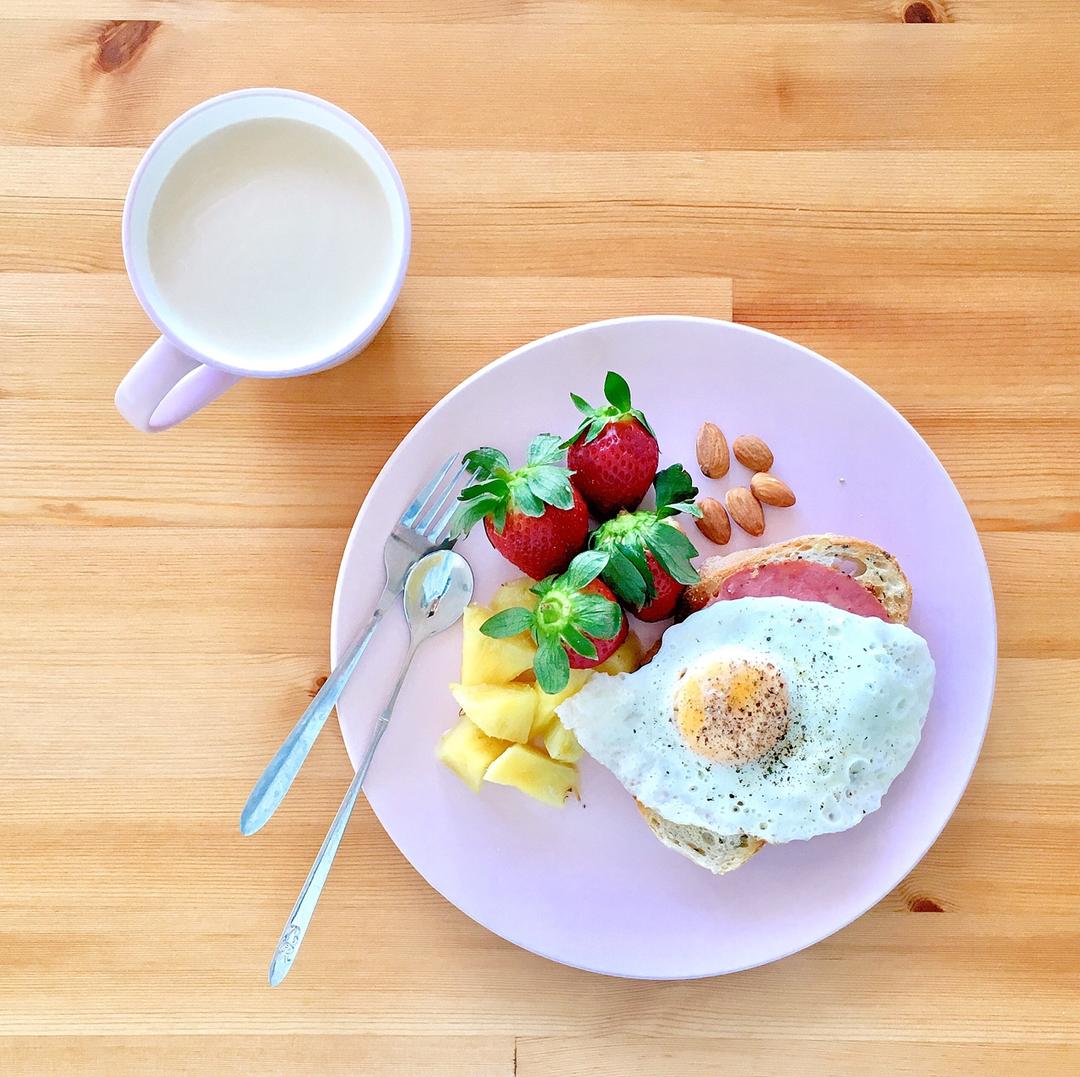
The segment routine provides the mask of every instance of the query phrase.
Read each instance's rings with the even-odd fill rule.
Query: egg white
[[[589,754],[613,772],[632,795],[671,821],[701,826],[723,834],[744,832],[776,844],[849,828],[880,806],[881,798],[917,748],[933,691],[934,665],[925,641],[905,626],[854,615],[821,603],[782,598],[749,598],[715,603],[667,630],[654,660],[632,674],[595,675],[581,691],[558,707],[558,715]],[[758,760],[738,766],[710,761],[690,749],[682,740],[673,713],[679,676],[698,660],[709,656],[771,661],[780,669],[789,690],[790,725],[777,745]]]

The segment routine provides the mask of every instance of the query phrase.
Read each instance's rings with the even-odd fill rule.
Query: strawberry
[[[564,445],[568,450],[568,465],[574,474],[574,483],[584,496],[595,517],[605,520],[619,511],[636,509],[649,489],[658,466],[659,450],[655,436],[643,413],[632,407],[629,386],[620,375],[612,371],[607,374],[604,385],[607,406],[597,409],[576,394],[571,394],[572,401],[584,417],[577,431]]]
[[[599,527],[592,537],[592,546],[608,554],[609,560],[602,576],[620,599],[644,621],[661,620],[671,615],[686,585],[697,581],[699,577],[690,560],[698,551],[672,518],[682,512],[699,517],[700,512],[693,500],[697,491],[683,465],[676,464],[655,475],[656,509],[621,514]]]
[[[461,492],[451,525],[453,538],[467,533],[481,519],[493,547],[528,576],[538,580],[565,569],[575,555],[586,545],[588,533],[588,509],[579,492],[572,485],[569,471],[557,463],[563,453],[557,437],[546,433],[534,439],[529,447],[526,466],[510,471],[507,457],[497,449],[483,447],[465,454],[464,463],[478,481]]]
[[[607,564],[607,555],[598,551],[587,551],[577,555],[562,576],[549,576],[531,589],[539,597],[536,608],[513,607],[502,611],[485,621],[480,631],[493,638],[511,637],[529,631],[538,646],[533,666],[539,687],[547,694],[555,694],[567,687],[571,668],[589,668],[605,660],[622,644],[628,632],[627,620],[612,591],[597,578]]]

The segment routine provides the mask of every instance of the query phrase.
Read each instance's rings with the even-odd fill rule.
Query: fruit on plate
[[[627,673],[636,671],[643,663],[643,648],[639,637],[631,630],[621,646],[607,659],[596,667],[594,671],[610,674]]]
[[[535,580],[529,577],[520,577],[504,583],[497,589],[489,605],[493,613],[517,606],[534,609],[538,602],[538,597],[532,589],[537,585]]]
[[[564,451],[557,436],[542,433],[529,444],[526,466],[511,471],[506,455],[491,447],[478,448],[466,454],[463,461],[476,481],[459,494],[460,503],[450,524],[453,537],[467,534],[481,519],[490,542],[499,553],[534,580],[564,571],[575,554],[585,547],[588,534],[588,508],[571,481],[571,472],[561,464]]]
[[[572,763],[576,763],[583,754],[583,750],[574,733],[564,727],[556,717],[544,738],[544,744],[550,759]]]
[[[487,736],[507,741],[524,743],[529,739],[536,711],[536,693],[533,686],[528,684],[509,684],[503,685],[481,684],[450,684],[450,690],[464,714]]]
[[[592,547],[609,555],[602,576],[618,597],[644,621],[657,621],[671,616],[686,585],[697,582],[699,576],[689,560],[698,552],[673,518],[682,512],[698,517],[701,511],[694,501],[697,490],[684,466],[675,464],[655,475],[656,508],[621,514],[600,526],[591,538]]]
[[[489,737],[466,717],[462,716],[458,723],[440,739],[437,750],[437,757],[475,791],[480,791],[483,778],[488,768],[509,746],[509,742]]]
[[[471,606],[466,610],[463,643],[463,683],[449,686],[462,712],[459,722],[440,739],[436,757],[475,791],[479,791],[486,770],[512,745],[526,740],[539,753],[574,769],[573,784],[576,788],[576,763],[583,752],[574,734],[563,726],[555,710],[584,686],[595,672],[616,673],[634,671],[642,662],[642,644],[635,634],[629,632],[619,647],[594,669],[569,669],[566,684],[558,693],[545,693],[536,682],[526,684],[536,647],[527,633],[495,640],[480,633],[480,626],[498,607],[519,608],[539,602],[532,579],[514,579],[500,586],[488,607]],[[531,773],[545,774],[530,756],[525,760],[526,776],[520,779],[529,785]],[[501,678],[501,683],[469,681],[464,675],[466,669],[472,676],[489,675]],[[556,791],[570,779],[563,771],[558,771]],[[538,799],[561,804],[562,792],[553,798],[547,792]],[[511,756],[509,774],[520,776],[521,763],[516,770]],[[523,659],[527,659],[528,669],[521,669]],[[525,717],[531,722],[526,732]]]
[[[578,771],[574,765],[550,759],[537,749],[519,744],[512,744],[489,765],[483,780],[499,784],[512,786],[542,802],[555,806],[562,806],[570,792],[577,788]]]
[[[604,385],[605,406],[597,409],[575,393],[570,398],[583,416],[577,431],[564,445],[568,450],[567,462],[574,475],[574,484],[583,495],[594,515],[601,519],[607,519],[619,511],[636,509],[649,489],[658,466],[659,452],[656,438],[643,413],[632,407],[630,391],[626,381],[616,371],[607,373]]]
[[[545,693],[538,685],[532,685],[537,695],[535,716],[529,740],[535,743],[542,743],[553,723],[556,719],[555,710],[561,703],[575,694],[582,688],[592,674],[592,670],[572,669],[566,686],[559,692],[552,694]]]
[[[484,606],[470,605],[463,614],[463,639],[461,681],[465,685],[509,683],[532,667],[536,650],[535,642],[527,635],[517,635],[496,640],[481,632],[481,626],[492,616],[492,611]]]
[[[494,639],[514,638],[528,631],[537,645],[533,666],[538,686],[549,695],[561,692],[569,683],[571,669],[589,668],[603,662],[615,652],[626,637],[628,630],[626,619],[611,589],[598,578],[609,560],[606,553],[594,550],[578,554],[562,576],[549,576],[534,587],[539,600],[535,608],[512,607],[495,614],[481,626],[481,633]]]

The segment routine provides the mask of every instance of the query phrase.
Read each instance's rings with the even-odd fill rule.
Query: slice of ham
[[[781,597],[826,603],[836,608],[862,616],[889,620],[882,604],[866,589],[854,579],[841,570],[815,562],[794,560],[766,564],[740,570],[727,579],[711,602],[751,597]]]

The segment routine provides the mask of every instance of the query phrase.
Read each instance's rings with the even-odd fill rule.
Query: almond
[[[772,465],[774,460],[773,454],[765,442],[761,439],[752,435],[741,435],[734,440],[732,447],[737,460],[749,469],[755,472],[761,472],[768,471]]]
[[[760,536],[764,530],[764,517],[762,508],[749,489],[742,487],[733,487],[725,494],[725,502],[727,510],[731,518],[739,527],[752,536]]]
[[[789,486],[780,479],[770,473],[760,472],[752,476],[750,487],[753,494],[762,504],[778,507],[790,507],[796,503],[795,495]]]
[[[697,438],[696,449],[698,462],[704,475],[710,478],[720,478],[728,473],[730,462],[729,452],[727,442],[721,430],[713,423],[707,422],[702,425]]]
[[[709,540],[718,545],[725,545],[731,538],[731,526],[727,511],[720,502],[713,498],[704,498],[697,502],[702,514],[700,518],[696,518],[695,523],[700,532]]]

